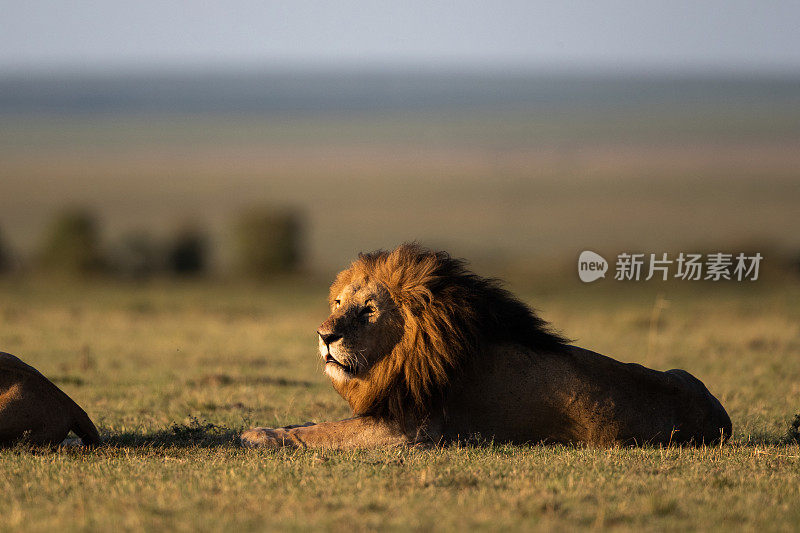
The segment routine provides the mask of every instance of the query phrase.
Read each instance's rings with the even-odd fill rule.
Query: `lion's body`
[[[495,347],[496,353],[484,364],[467,370],[450,392],[444,408],[439,432],[446,439],[462,438],[473,433],[499,441],[581,443],[596,445],[626,444],[711,443],[730,433],[731,427],[726,413],[699,380],[680,370],[661,372],[635,364],[626,364],[575,346],[558,353],[533,353],[516,345]]]
[[[320,326],[320,351],[335,389],[349,402],[355,417],[344,421],[279,429],[257,428],[244,433],[241,441],[248,446],[274,445],[360,447],[423,442],[431,443],[479,436],[497,441],[582,443],[590,445],[692,443],[711,443],[729,438],[732,427],[727,413],[700,381],[681,369],[662,372],[622,362],[573,346],[494,281],[471,274],[462,263],[441,252],[431,252],[414,245],[404,245],[393,251],[362,255],[350,268],[340,273],[331,288],[332,315]]]
[[[99,434],[86,413],[67,395],[35,369],[14,356],[0,351],[0,445],[8,445],[22,439],[31,444],[40,445],[53,445],[62,442],[71,430],[80,437],[85,445],[92,445],[100,442]]]

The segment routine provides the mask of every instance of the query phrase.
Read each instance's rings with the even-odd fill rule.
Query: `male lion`
[[[100,437],[96,428],[85,412],[67,395],[35,369],[11,354],[0,352],[0,446],[8,445],[20,439],[35,445],[54,445],[62,442],[72,429],[80,438],[85,446],[99,444]]]
[[[320,355],[334,387],[353,409],[352,419],[272,429],[254,427],[241,435],[243,445],[347,448],[443,442],[477,435],[502,442],[582,443],[591,445],[692,443],[697,445],[725,441],[732,433],[731,421],[720,403],[697,378],[682,370],[655,371],[634,363],[627,364],[568,344],[568,340],[553,332],[530,308],[499,287],[497,282],[468,272],[463,261],[408,243],[391,252],[381,251],[364,254],[337,276],[330,290],[331,315],[318,329]]]

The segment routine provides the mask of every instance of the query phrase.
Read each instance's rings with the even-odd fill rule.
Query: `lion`
[[[317,330],[320,358],[335,389],[349,403],[353,416],[345,420],[279,428],[253,428],[240,435],[244,447],[294,447],[359,448],[434,444],[479,438],[496,442],[519,443],[557,443],[597,446],[631,445],[708,444],[723,442],[731,436],[732,424],[726,411],[700,380],[683,370],[656,371],[634,363],[624,363],[573,345],[495,280],[483,278],[467,270],[466,263],[442,251],[432,251],[415,244],[405,244],[392,251],[365,253],[337,276],[330,289],[331,314]]]
[[[9,353],[0,352],[0,446],[6,446],[21,440],[30,444],[43,446],[56,445],[64,441],[70,431],[74,431],[85,446],[93,446],[100,443],[100,437],[96,428],[84,410],[80,407],[66,394],[34,368]]]

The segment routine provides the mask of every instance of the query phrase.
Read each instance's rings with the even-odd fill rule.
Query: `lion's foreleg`
[[[329,448],[340,449],[397,446],[409,444],[410,440],[403,434],[398,425],[368,416],[363,416],[344,420],[299,426],[288,426],[281,428],[255,428],[245,431],[240,438],[242,445],[246,447],[288,447]]]

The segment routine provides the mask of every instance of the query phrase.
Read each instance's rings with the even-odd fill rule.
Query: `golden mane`
[[[482,347],[495,343],[513,342],[539,351],[561,351],[569,341],[555,332],[527,306],[501,287],[497,280],[484,278],[469,271],[463,260],[453,258],[445,252],[428,250],[416,244],[403,244],[393,251],[378,251],[360,255],[352,265],[338,275],[331,288],[331,300],[346,286],[356,280],[374,281],[386,288],[401,312],[403,329],[401,338],[392,351],[378,362],[362,377],[355,378],[337,387],[356,415],[368,414],[403,421],[409,413],[422,418],[443,398],[448,386],[464,365],[480,355]]]

